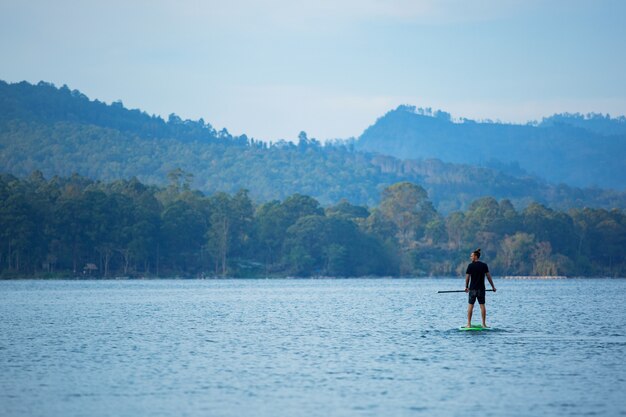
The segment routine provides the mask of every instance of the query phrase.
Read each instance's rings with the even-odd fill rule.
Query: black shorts
[[[477,298],[479,303],[480,304],[485,304],[485,293],[486,293],[485,289],[472,289],[470,290],[469,291],[469,296],[468,303],[474,305],[476,300]]]

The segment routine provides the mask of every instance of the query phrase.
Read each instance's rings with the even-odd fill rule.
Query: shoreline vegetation
[[[42,275],[22,276],[3,276],[0,281],[25,281],[29,280],[58,281],[115,281],[178,280],[183,281],[206,280],[321,280],[351,280],[355,279],[366,280],[408,280],[431,279],[458,279],[460,282],[465,278],[460,276],[376,276],[371,275],[365,276],[282,276],[278,275],[274,276],[251,276],[245,277],[212,275],[210,276],[111,276],[107,277],[95,276],[72,276],[57,274],[51,275],[46,274]],[[501,276],[493,275],[494,280],[502,280],[519,281],[528,280],[541,281],[564,280],[589,279],[625,279],[626,277],[622,276]]]
[[[99,279],[207,278],[432,277],[463,276],[470,252],[479,246],[494,275],[507,279],[562,279],[566,277],[626,277],[626,213],[621,209],[584,208],[558,211],[533,202],[519,212],[509,200],[482,197],[470,204],[468,209],[443,215],[437,211],[422,186],[408,182],[394,183],[383,189],[378,207],[357,206],[346,200],[324,207],[310,195],[294,194],[280,201],[254,202],[245,189],[234,194],[218,193],[207,195],[190,187],[191,174],[176,168],[168,174],[169,184],[164,186],[148,186],[136,179],[101,182],[76,175],[46,179],[41,172],[35,171],[27,179],[0,173],[0,279],[39,278],[59,279],[76,278]]]

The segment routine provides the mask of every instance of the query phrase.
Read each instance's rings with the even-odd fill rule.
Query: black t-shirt
[[[469,264],[465,273],[470,275],[470,282],[469,289],[485,290],[485,273],[489,272],[488,265],[480,261],[476,261]]]

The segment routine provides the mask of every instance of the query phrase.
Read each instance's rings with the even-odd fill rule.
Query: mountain
[[[120,100],[109,105],[98,100],[91,100],[78,90],[71,90],[65,85],[58,89],[51,83],[41,82],[35,85],[25,82],[9,84],[0,80],[0,123],[5,124],[13,120],[20,120],[43,125],[49,125],[60,121],[103,128],[113,129],[123,134],[140,136],[147,139],[152,138],[158,139],[174,137],[183,142],[196,141],[216,142],[225,137],[232,141],[237,139],[229,136],[227,131],[216,132],[210,124],[206,124],[202,119],[196,122],[182,120],[174,114],[169,115],[168,123],[158,116],[151,116],[138,110],[127,110]],[[238,144],[245,144],[248,140],[244,138]]]
[[[453,122],[447,112],[420,109],[410,106],[400,106],[379,119],[359,137],[356,146],[359,150],[384,153],[403,159],[417,159],[436,158],[449,162],[501,168],[508,166],[515,167],[514,171],[502,169],[514,175],[520,174],[518,168],[554,183],[562,183],[582,187],[594,186],[626,190],[626,120],[623,116],[615,119],[600,115],[561,114],[546,118],[540,123],[521,125],[474,121],[465,119],[460,122]]]
[[[324,144],[301,133],[299,143],[282,141],[272,144],[256,141],[246,136],[233,136],[224,129],[218,131],[202,120],[184,120],[172,113],[167,120],[136,110],[129,110],[120,102],[109,104],[90,99],[78,91],[42,82],[36,85],[24,82],[12,84],[0,81],[0,172],[26,177],[34,171],[40,171],[47,177],[76,173],[94,179],[107,181],[135,177],[147,184],[167,183],[169,173],[181,169],[190,174],[190,186],[209,194],[219,191],[234,193],[241,188],[250,189],[250,196],[257,201],[282,199],[295,193],[310,195],[326,206],[347,198],[351,203],[373,206],[378,204],[381,190],[395,182],[408,181],[422,185],[435,205],[442,213],[467,209],[475,199],[486,196],[510,200],[516,207],[524,207],[534,201],[559,209],[589,206],[608,208],[626,208],[626,193],[597,188],[578,188],[563,184],[554,184],[527,173],[514,163],[494,162],[488,167],[433,158],[404,159],[367,150],[359,150],[367,141],[362,138],[354,144],[349,142]],[[423,118],[437,129],[441,120],[433,117]],[[410,121],[413,115],[405,111],[399,116]],[[440,125],[450,128],[450,121]]]

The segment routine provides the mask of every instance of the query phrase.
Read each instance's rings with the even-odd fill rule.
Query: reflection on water
[[[456,329],[465,323],[466,301],[465,294],[437,294],[437,290],[461,287],[462,280],[444,279],[396,280],[55,281],[0,281],[0,416],[30,416],[181,415],[194,416],[348,416],[461,415],[465,416],[540,415],[626,415],[626,372],[622,361],[626,354],[626,280],[499,281],[498,293],[487,295],[488,323],[498,330],[487,332],[461,332]]]

